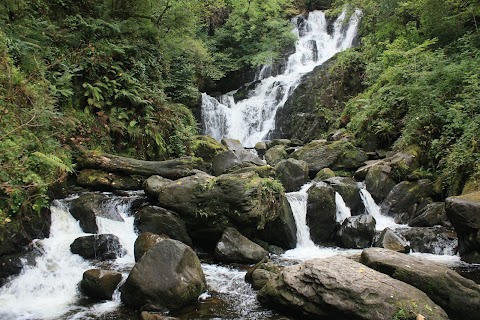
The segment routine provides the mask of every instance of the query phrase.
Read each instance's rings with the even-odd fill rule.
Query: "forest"
[[[0,241],[23,229],[22,224],[49,206],[53,190],[75,175],[77,158],[86,150],[95,150],[150,160],[162,160],[191,154],[200,133],[199,105],[201,92],[224,92],[231,89],[231,81],[237,82],[261,65],[275,63],[295,41],[289,19],[312,9],[327,9],[328,16],[335,17],[346,6],[351,14],[356,7],[363,11],[359,45],[340,54],[334,68],[356,70],[349,76],[361,79],[362,91],[346,103],[341,117],[335,120],[336,126],[347,130],[359,145],[373,138],[381,147],[416,151],[420,160],[418,175],[432,179],[438,192],[446,196],[480,190],[480,4],[474,0],[338,0],[334,1],[296,0],[156,0],[79,0],[4,0],[0,8]]]

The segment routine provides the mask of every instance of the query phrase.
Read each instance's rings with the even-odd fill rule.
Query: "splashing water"
[[[336,222],[340,224],[342,224],[344,220],[351,216],[351,211],[349,207],[346,204],[342,196],[337,192],[335,192],[336,212]]]

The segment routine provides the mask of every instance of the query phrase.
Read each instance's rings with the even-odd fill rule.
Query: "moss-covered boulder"
[[[205,243],[216,244],[227,227],[235,227],[243,234],[250,238],[262,238],[269,243],[289,248],[294,247],[296,243],[296,230],[291,210],[285,197],[284,189],[279,182],[270,178],[262,178],[252,171],[238,174],[226,174],[216,177],[203,173],[173,181],[159,189],[156,195],[156,201],[159,206],[175,211],[186,223],[191,237]],[[276,226],[275,238],[271,233],[267,241],[262,233],[272,225]]]
[[[365,213],[365,207],[360,194],[360,188],[357,183],[353,178],[345,177],[333,177],[323,181],[325,182],[333,187],[335,191],[339,193],[342,197],[346,205],[350,208],[352,215],[359,215]]]
[[[216,176],[229,172],[233,169],[237,169],[242,166],[244,167],[253,166],[264,166],[266,163],[253,153],[248,150],[239,149],[241,150],[230,150],[222,152],[218,154],[213,158],[212,165],[212,173]]]
[[[313,241],[318,244],[327,243],[331,240],[336,228],[336,210],[335,191],[333,187],[323,182],[315,183],[308,191],[307,210],[306,216],[307,222],[310,229],[310,234]]]
[[[472,263],[480,263],[480,192],[475,192],[465,195],[447,198],[445,202],[446,206],[446,212],[449,219],[458,235],[459,247],[459,252],[462,260]]]
[[[125,190],[137,190],[141,189],[143,181],[145,180],[145,177],[132,175],[124,175],[116,173],[111,173],[100,170],[90,169],[83,169],[78,173],[77,178],[77,185],[88,188],[94,190],[102,191]]]
[[[367,172],[365,179],[365,187],[370,193],[377,203],[381,203],[388,195],[397,183],[392,178],[392,169],[390,166],[383,164],[379,164],[370,167]]]
[[[213,159],[217,154],[227,150],[225,146],[213,138],[209,136],[195,136],[194,142],[192,143],[191,148],[192,151],[195,156],[203,159],[206,163],[211,163]]]
[[[369,268],[362,264],[340,256],[321,259],[313,259],[297,265],[285,267],[278,276],[268,282],[258,293],[258,301],[272,308],[282,308],[296,313],[300,316],[315,319],[363,319],[367,320],[418,319],[419,315],[427,319],[448,319],[448,315],[423,292],[410,285]]]
[[[268,164],[272,166],[276,166],[279,162],[287,158],[288,154],[284,145],[276,145],[266,151],[265,155],[265,159]]]
[[[411,285],[426,293],[434,302],[444,309],[452,320],[471,320],[478,319],[480,312],[480,286],[473,281],[462,277],[459,274],[443,265],[420,258],[414,257],[389,250],[376,248],[369,248],[362,251],[361,262],[369,267],[386,274],[394,278]]]
[[[143,188],[146,194],[149,198],[155,199],[157,194],[161,189],[163,186],[172,182],[172,180],[162,177],[158,175],[153,175],[144,181],[143,186]]]
[[[253,290],[259,290],[269,281],[275,278],[280,273],[283,268],[266,258],[261,261],[249,269],[245,277],[245,281],[252,284]]]
[[[332,178],[336,176],[335,172],[329,168],[323,168],[325,169],[321,169],[316,175],[314,179],[316,181],[322,181],[327,179]]]
[[[276,173],[276,177],[282,184],[287,192],[291,192],[299,190],[308,180],[308,164],[304,161],[292,159],[287,159],[281,161],[276,164],[275,169]]]
[[[309,167],[311,177],[315,176],[317,172],[324,168],[329,168],[333,170],[339,170],[354,171],[363,165],[367,158],[367,156],[364,151],[356,147],[352,144],[350,142],[341,140],[332,142],[324,140],[318,140],[316,141],[312,141],[296,151],[291,156],[292,158],[305,161]]]

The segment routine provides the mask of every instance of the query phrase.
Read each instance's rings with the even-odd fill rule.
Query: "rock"
[[[387,197],[391,190],[395,187],[396,183],[391,177],[391,167],[387,165],[375,165],[370,167],[366,175],[365,180],[365,188],[369,191],[376,202],[380,203]]]
[[[159,206],[175,211],[186,223],[191,237],[206,244],[216,244],[227,227],[235,227],[243,234],[251,238],[259,238],[271,244],[292,249],[296,244],[296,229],[292,213],[285,196],[284,190],[280,183],[272,179],[261,178],[253,172],[247,172],[239,174],[225,174],[218,177],[213,177],[206,174],[199,174],[174,181],[161,188],[156,195],[156,201]],[[277,229],[273,234],[265,236],[267,230],[274,230],[273,226]]]
[[[342,224],[339,231],[337,232],[336,239],[340,247],[359,249],[366,248],[371,246],[375,235],[375,227],[376,223],[374,218],[370,215],[360,215],[358,216],[348,217]]]
[[[145,311],[142,311],[140,315],[140,319],[143,320],[179,320],[179,318],[171,317],[162,315],[162,314],[157,313],[153,313]]]
[[[89,297],[104,300],[111,300],[114,292],[118,285],[122,279],[122,274],[118,272],[98,269],[91,269],[84,272],[82,281],[80,283],[80,288],[83,294]]]
[[[374,245],[373,246],[387,249],[399,252],[406,253],[410,253],[410,247],[408,243],[405,238],[389,228],[385,228],[380,234],[374,241]]]
[[[251,241],[233,228],[227,228],[223,234],[215,249],[215,257],[218,261],[236,263],[256,263],[268,256],[268,252],[257,244]]]
[[[254,148],[257,152],[259,156],[263,158],[267,149],[266,143],[263,141],[259,142],[257,142],[254,147]]]
[[[143,188],[146,194],[149,198],[155,199],[157,194],[157,193],[161,191],[162,187],[174,181],[157,175],[153,175],[144,181]]]
[[[0,256],[0,288],[9,277],[19,275],[24,267],[25,266],[32,266],[36,264],[36,258],[42,254],[41,249],[30,249],[31,251],[9,255],[4,255]]]
[[[223,138],[221,141],[222,144],[229,150],[233,151],[240,150],[244,150],[244,148],[241,142],[238,140],[237,139]]]
[[[413,146],[403,151],[396,153],[390,156],[385,160],[392,169],[392,178],[397,181],[401,181],[418,167],[418,156],[421,152],[420,147]]]
[[[282,268],[274,263],[266,259],[264,259],[249,269],[245,277],[245,281],[252,284],[253,290],[259,290],[269,281],[277,276],[281,272]]]
[[[270,141],[267,141],[266,143],[267,149],[269,149],[278,146],[290,147],[296,145],[294,146],[298,146],[298,144],[296,143],[292,143],[292,140],[288,139],[274,139]],[[300,144],[301,146],[301,143]]]
[[[427,205],[426,207],[416,212],[415,216],[410,221],[409,225],[413,227],[432,227],[436,225],[451,226],[446,215],[445,206],[445,202],[436,202]]]
[[[285,149],[285,145],[277,145],[267,150],[265,154],[265,159],[268,164],[272,166],[276,166],[279,162],[287,158],[288,155]]]
[[[83,169],[78,173],[77,178],[77,184],[80,186],[100,191],[127,190],[140,190],[145,179],[144,177],[138,176],[123,175],[119,174],[106,172],[101,170],[89,169]]]
[[[241,165],[246,165],[253,166],[258,165],[262,166],[266,163],[251,152],[247,150],[238,150],[234,151],[230,150],[218,154],[213,158],[212,163],[212,171],[215,176],[220,176],[218,175],[224,174],[237,167]]]
[[[431,300],[426,294],[412,286],[371,269],[355,261],[338,256],[322,259],[312,259],[298,265],[284,267],[279,276],[269,281],[258,293],[258,300],[262,303],[274,308],[287,308],[292,311],[296,311],[300,315],[314,318],[337,319],[366,319],[370,320],[397,319],[400,314],[407,319],[413,319],[419,314],[424,315],[430,319],[449,319],[444,311]]]
[[[281,182],[284,187],[286,192],[291,192],[299,190],[308,180],[308,166],[306,162],[300,160],[290,159],[285,159],[287,160],[282,160],[276,164],[275,169],[277,175],[277,179]]]
[[[396,231],[410,243],[410,249],[414,252],[430,253],[440,255],[454,255],[457,253],[458,241],[455,232],[442,228],[434,227],[430,228],[416,227],[405,229],[399,229]]]
[[[70,202],[69,206],[69,210],[71,214],[75,219],[79,220],[80,226],[85,233],[98,233],[98,227],[96,221],[96,217],[100,217],[116,221],[124,221],[122,217],[115,211],[106,209],[104,205],[109,196],[98,193],[85,193]]]
[[[267,251],[272,254],[277,255],[283,255],[285,252],[286,251],[282,248],[274,245],[268,245]]]
[[[98,235],[93,235],[76,238],[70,246],[71,252],[79,255],[86,259],[96,259],[100,260],[115,259],[124,255],[125,251],[122,247],[119,239],[116,235],[110,234],[102,234]]]
[[[185,224],[182,220],[178,218],[176,214],[164,208],[153,206],[143,206],[135,215],[135,226],[139,232],[150,232],[158,235],[162,234],[166,235],[172,239],[178,240],[190,246],[192,245],[192,241],[188,235]]]
[[[445,202],[446,206],[446,213],[449,219],[458,235],[459,251],[462,260],[471,263],[480,263],[480,192],[473,192],[465,195],[447,198]]]
[[[334,233],[336,225],[336,212],[335,191],[333,187],[323,182],[314,184],[308,191],[307,212],[306,216],[307,224],[310,229],[310,234],[314,243],[325,243],[329,241]]]
[[[214,157],[219,153],[226,151],[227,149],[225,146],[213,138],[209,136],[203,136],[195,136],[195,140],[191,146],[192,151],[195,156],[203,159],[206,163],[211,163]]]
[[[312,141],[293,153],[290,157],[307,162],[310,172],[310,176],[314,177],[318,171],[324,168],[329,168],[333,170],[355,170],[362,166],[367,159],[365,152],[353,146],[350,142],[341,140],[333,142],[328,142],[324,140],[319,140],[315,141]]]
[[[134,251],[135,261],[138,262],[143,255],[149,250],[152,248],[159,242],[169,238],[168,236],[164,235],[155,234],[150,232],[144,232],[139,235],[136,240],[134,246]]]
[[[230,170],[229,169],[229,174],[236,174],[247,173],[251,172],[256,173],[259,177],[264,178],[275,178],[276,174],[276,172],[274,168],[268,165],[263,165],[265,166],[250,166],[238,168],[238,169],[235,167]]]
[[[384,249],[374,248],[370,248],[363,251],[361,257],[361,262],[367,266],[413,286],[424,292],[437,304],[444,309],[452,320],[471,320],[478,319],[480,312],[480,286],[473,281],[464,278],[454,271],[449,269],[445,266],[434,262]]]
[[[408,223],[418,210],[420,210],[430,202],[431,202],[432,190],[433,188],[430,180],[425,179],[413,182],[404,181],[396,185],[391,191],[381,206],[381,213],[395,218],[396,223]]]
[[[342,197],[346,205],[350,208],[352,215],[359,215],[365,213],[365,207],[360,194],[360,188],[357,183],[353,178],[343,177],[333,177],[323,181],[325,182],[333,187],[335,191],[339,193]]]
[[[332,178],[336,176],[335,172],[328,168],[323,168],[325,169],[321,169],[316,175],[314,179],[316,181],[322,181],[327,179]]]
[[[177,309],[197,300],[199,295],[206,290],[206,281],[198,257],[192,249],[181,242],[171,239],[167,239],[158,243],[145,254],[140,261],[136,263],[125,282],[121,288],[121,300],[127,306],[136,309],[142,308],[143,311],[158,310],[163,308],[172,309]]]

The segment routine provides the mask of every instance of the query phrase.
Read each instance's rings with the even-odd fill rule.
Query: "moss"
[[[321,169],[317,174],[316,173],[315,180],[319,180],[319,181],[328,179],[336,176],[335,172],[328,168],[323,168],[325,169]]]
[[[219,142],[212,138],[208,136],[195,136],[194,140],[191,147],[192,152],[194,155],[203,159],[206,161],[211,161],[215,155],[219,153],[227,150],[228,149]]]

